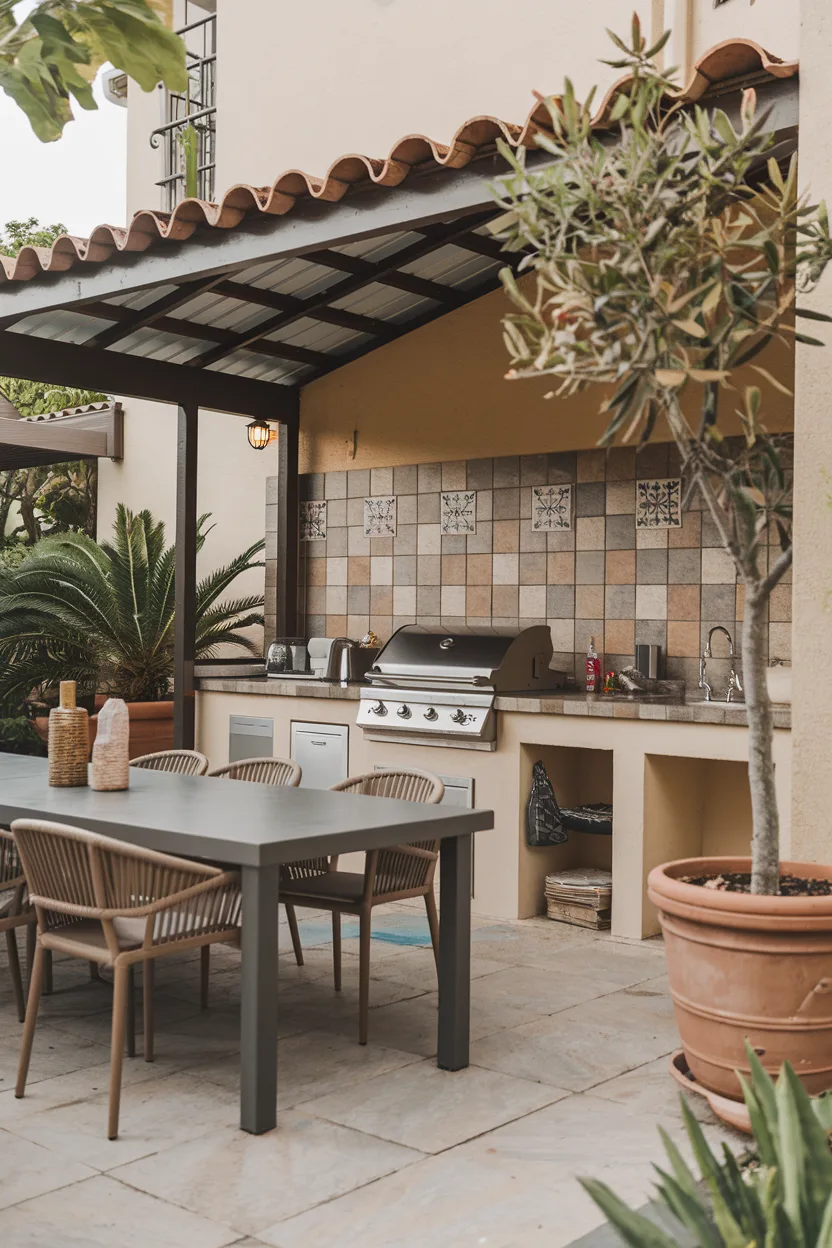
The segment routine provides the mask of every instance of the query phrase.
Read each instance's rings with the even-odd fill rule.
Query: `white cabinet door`
[[[348,725],[340,725],[291,722],[291,754],[293,759],[300,764],[302,771],[301,787],[325,789],[345,779],[348,774]]]

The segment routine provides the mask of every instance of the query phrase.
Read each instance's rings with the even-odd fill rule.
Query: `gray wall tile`
[[[606,549],[635,549],[635,516],[630,514],[623,515],[611,515],[606,518]]]
[[[578,483],[575,488],[575,516],[603,516],[605,511],[606,487],[602,481],[595,483]]]
[[[570,618],[574,616],[575,593],[573,585],[549,585],[547,589],[546,610],[547,618],[555,619],[560,618]]]
[[[637,551],[637,582],[641,584],[666,584],[668,573],[668,549],[642,549]]]
[[[517,519],[520,515],[519,488],[495,488],[493,497],[494,501],[493,516],[494,520]]]
[[[350,469],[347,475],[347,494],[348,498],[358,498],[363,499],[370,494],[370,469]]]
[[[605,555],[603,551],[580,551],[575,554],[575,578],[577,584],[603,584],[605,579]]]
[[[467,461],[467,489],[472,490],[490,490],[493,485],[493,460],[488,458]]]
[[[325,474],[325,495],[326,499],[347,498],[347,473],[343,471],[338,472],[330,472]]]
[[[701,558],[699,549],[670,549],[668,553],[668,584],[692,584],[699,583],[701,567]]]
[[[436,492],[437,494],[441,489],[441,464],[420,464],[418,467],[417,477],[418,483],[417,489],[419,494],[423,494]]]
[[[635,585],[608,585],[605,591],[605,617],[612,619],[633,619],[635,615]]]

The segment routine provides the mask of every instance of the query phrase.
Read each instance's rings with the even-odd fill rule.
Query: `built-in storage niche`
[[[654,755],[645,755],[644,840],[645,876],[653,865],[686,857],[721,855],[749,855],[752,834],[752,816],[747,763],[738,761]]]
[[[528,846],[526,836],[526,809],[532,781],[532,768],[538,760],[543,762],[560,806],[574,806],[599,802],[613,803],[613,751],[607,750],[549,745],[523,744],[521,748],[520,811],[519,913],[523,917],[545,912],[544,889],[546,875],[553,871],[582,866],[592,866],[612,870],[612,836],[570,832],[568,842],[559,846],[533,848]]]

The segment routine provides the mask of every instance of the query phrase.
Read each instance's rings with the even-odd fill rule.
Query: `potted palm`
[[[90,710],[108,694],[126,700],[131,716],[130,757],[173,745],[173,704],[172,700],[175,548],[165,544],[165,527],[145,510],[136,514],[119,505],[113,527],[113,541],[98,544],[84,534],[73,533],[42,539],[17,568],[0,568],[0,701],[49,703],[62,679],[74,679]],[[265,566],[256,558],[264,547],[261,540],[199,582],[197,589],[196,657],[213,658],[220,646],[233,645],[251,652],[256,648],[243,629],[263,622],[261,594],[225,599],[223,595],[242,572]],[[205,515],[199,522],[198,548],[202,548],[209,531]],[[48,721],[45,717],[34,721],[44,737]]]
[[[558,396],[601,386],[608,425],[601,444],[671,438],[678,449],[687,496],[698,493],[745,590],[742,659],[748,729],[753,838],[750,858],[670,862],[649,874],[649,895],[661,913],[678,1024],[693,1076],[716,1093],[739,1098],[736,1068],[747,1070],[745,1036],[772,1072],[787,1058],[812,1092],[832,1085],[832,1019],[824,995],[832,976],[832,868],[781,861],[772,751],[773,717],[766,683],[765,634],[768,599],[792,564],[791,485],[787,447],[763,425],[763,393],[787,388],[765,368],[762,352],[772,342],[824,344],[796,330],[794,316],[830,320],[795,306],[797,276],[816,281],[831,256],[826,208],[810,206],[796,191],[796,159],[785,169],[767,154],[772,141],[752,91],[745,91],[737,126],[720,109],[686,108],[672,80],[653,63],[668,36],[649,49],[635,17],[630,44],[612,36],[621,55],[609,64],[628,72],[606,99],[601,133],[589,100],[579,104],[568,82],[563,97],[547,100],[552,132],[536,140],[554,158],[544,168],[526,169],[523,153],[501,148],[514,171],[495,192],[506,213],[496,225],[507,250],[525,252],[519,281],[506,269],[502,281],[517,310],[503,321],[512,379],[551,376]]]

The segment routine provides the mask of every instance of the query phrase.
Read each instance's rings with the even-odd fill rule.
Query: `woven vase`
[[[88,712],[76,706],[76,681],[61,681],[60,686],[60,705],[50,710],[48,734],[48,784],[55,787],[82,787],[88,784],[89,735]]]
[[[130,725],[128,708],[125,702],[118,698],[109,698],[99,712],[97,734],[92,750],[92,763],[91,786],[94,790],[103,791],[123,790],[129,788],[129,733]]]

